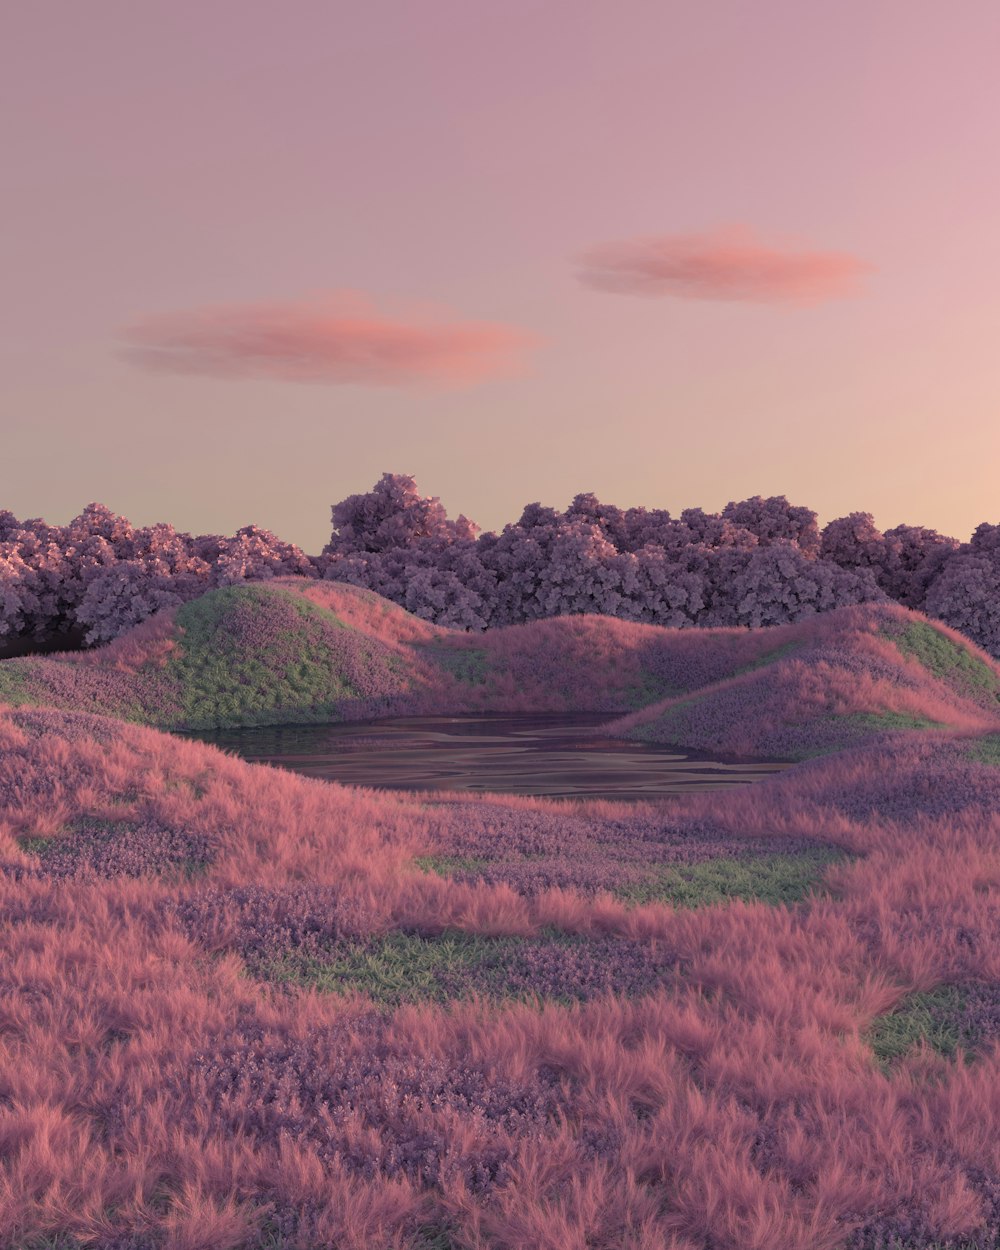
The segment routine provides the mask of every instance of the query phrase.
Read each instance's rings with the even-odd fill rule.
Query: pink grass
[[[735,749],[811,744],[828,717],[894,713],[940,722],[942,730],[885,733],[740,790],[686,796],[661,805],[384,793],[346,788],[243,762],[214,748],[86,712],[0,708],[0,1061],[0,1250],[21,1250],[36,1237],[72,1236],[84,1247],[252,1250],[255,1246],[418,1249],[427,1230],[444,1230],[459,1250],[662,1250],[836,1250],[877,1234],[907,1236],[913,1246],[961,1236],[984,1248],[1000,1217],[1000,1047],[990,1044],[971,1066],[919,1051],[887,1073],[875,1064],[864,1030],[912,991],[969,980],[1000,987],[1000,769],[974,760],[969,751],[998,722],[988,700],[931,675],[879,632],[917,618],[898,608],[857,608],[770,631],[673,631],[599,618],[563,618],[469,636],[448,634],[351,587],[311,582],[304,593],[412,662],[415,696],[428,709],[546,710],[625,706],[626,692],[651,680],[699,695],[685,728]],[[565,933],[637,944],[679,970],[671,988],[633,999],[608,994],[574,1006],[461,1001],[378,1012],[365,997],[276,990],[250,976],[239,952],[253,941],[375,937],[398,930],[433,936],[451,928],[488,937]],[[828,894],[791,909],[739,902],[693,910],[627,906],[608,893],[551,888],[534,893],[420,873],[412,859],[490,840],[596,840],[624,855],[623,829],[744,839],[794,838],[841,846],[858,857],[827,870]],[[168,612],[102,650],[70,660],[30,661],[103,682],[157,670],[173,640]],[[483,653],[492,678],[485,690],[460,680],[440,654]],[[657,721],[669,700],[618,723],[623,732]],[[735,673],[790,641],[798,648],[768,666]],[[22,846],[24,838],[46,840],[41,856]]]
[[[971,1234],[997,1215],[982,1177],[1000,1177],[1000,1049],[967,1068],[919,1055],[888,1076],[873,1064],[862,1031],[909,990],[965,977],[1000,982],[1000,772],[963,756],[964,740],[945,733],[906,737],[816,761],[738,792],[685,797],[663,809],[663,819],[717,822],[743,836],[783,833],[841,842],[866,857],[831,871],[834,896],[794,910],[739,903],[687,912],[553,891],[528,900],[506,888],[463,885],[414,871],[408,857],[438,845],[457,815],[473,829],[476,806],[350,790],[243,763],[202,745],[80,714],[20,710],[0,715],[0,795],[7,874],[0,880],[0,1229],[0,1246],[19,1250],[32,1236],[71,1234],[87,1245],[111,1245],[123,1228],[172,1247],[251,1246],[267,1207],[289,1246],[416,1246],[421,1227],[449,1227],[458,1246],[644,1247],[836,1250],[866,1221],[912,1221],[938,1238]],[[268,993],[226,952],[235,917],[186,931],[171,901],[242,887],[294,888],[329,885],[356,927],[535,934],[545,925],[657,944],[681,965],[688,988],[631,1001],[606,997],[578,1007],[466,1004],[414,1007],[375,1017],[362,999]],[[161,878],[47,878],[15,841],[24,835],[73,840],[67,825],[83,814],[197,831],[212,851],[204,876],[185,884]],[[491,798],[482,811],[620,820],[631,807]]]

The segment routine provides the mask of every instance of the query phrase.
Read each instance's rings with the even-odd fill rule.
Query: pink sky
[[[500,527],[532,499],[563,507],[580,490],[622,505],[716,508],[753,494],[783,494],[829,518],[868,509],[882,526],[921,522],[964,538],[980,520],[1000,521],[1000,161],[1000,7],[992,0],[849,0],[830,6],[791,0],[533,0],[296,0],[288,5],[252,0],[43,0],[6,7],[0,113],[5,155],[0,412],[0,508],[62,522],[96,498],[142,524],[166,519],[187,530],[227,531],[256,522],[316,552],[329,534],[329,504],[372,485],[383,470],[414,474],[423,490],[488,527]]]

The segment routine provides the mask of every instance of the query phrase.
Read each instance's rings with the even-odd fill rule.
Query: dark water
[[[648,800],[684,792],[729,788],[759,780],[790,765],[707,755],[592,735],[593,729],[611,719],[608,713],[571,715],[473,715],[386,719],[381,721],[239,729],[191,735],[229,750],[252,762],[263,762],[329,781],[387,789],[444,790],[542,796]]]

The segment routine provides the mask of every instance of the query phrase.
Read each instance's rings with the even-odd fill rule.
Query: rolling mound
[[[217,589],[181,607],[161,612],[105,647],[91,651],[0,661],[0,701],[103,714],[160,727],[193,729],[368,718],[381,715],[495,711],[500,712],[625,711],[716,681],[766,657],[775,645],[766,631],[678,631],[595,616],[553,618],[476,635],[456,633],[420,619],[368,590],[346,584],[289,578]]]
[[[346,584],[286,578],[222,588],[154,617],[102,649],[51,657],[24,657],[0,662],[0,702],[96,713],[170,729],[199,729],[473,712],[602,712],[627,714],[610,728],[623,736],[742,755],[802,758],[892,730],[934,728],[979,732],[996,728],[1000,714],[1000,667],[960,635],[901,607],[868,605],[842,609],[791,625],[765,629],[671,629],[596,616],[558,617],[476,634],[452,632],[421,619],[367,590]]]
[[[169,728],[201,728],[376,716],[394,709],[394,699],[411,687],[404,657],[391,640],[392,630],[356,627],[328,607],[314,602],[288,585],[239,584],[217,590],[155,616],[106,647],[90,652],[9,660],[0,665],[0,698],[15,705],[25,703],[98,713]],[[369,614],[377,621],[378,611],[369,606]]]
[[[864,605],[842,609],[798,623],[769,631],[777,645],[765,662],[690,693],[665,699],[610,724],[607,731],[627,738],[744,755],[800,759],[845,748],[888,732],[911,729],[931,729],[983,733],[1000,721],[1000,665],[957,632],[896,605]]]

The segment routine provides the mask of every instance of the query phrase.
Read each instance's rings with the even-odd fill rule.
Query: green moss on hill
[[[342,703],[380,697],[404,687],[401,663],[380,644],[345,625],[334,613],[286,590],[243,584],[217,590],[181,606],[176,618],[182,636],[166,668],[180,689],[181,725],[195,729],[301,721],[340,719]]]
[[[1000,766],[1000,735],[992,734],[979,739],[966,751],[969,757],[979,762],[996,766]]]
[[[434,663],[458,681],[473,686],[486,686],[490,673],[490,663],[486,649],[481,647],[466,647],[450,646],[446,643],[434,642],[420,648]]]
[[[719,858],[689,865],[665,865],[652,871],[647,881],[615,892],[625,901],[638,904],[662,902],[678,907],[697,907],[717,904],[736,899],[764,902],[773,905],[790,904],[800,901],[819,885],[827,868],[844,857],[842,853],[823,848],[803,853],[754,856],[741,859]]]
[[[6,660],[0,662],[0,702],[15,706],[32,701],[27,689],[27,673],[22,660]]]
[[[798,639],[784,643],[754,660],[735,669],[730,676],[735,677],[770,665],[786,658],[803,649],[803,644]]]
[[[886,730],[903,729],[937,729],[946,728],[944,723],[928,718],[887,711],[878,713],[852,713],[838,718],[841,722],[850,723],[864,729]]]
[[[955,642],[926,622],[914,621],[908,624],[901,634],[888,635],[903,654],[914,658],[936,677],[947,681],[965,692],[998,692],[998,679],[994,671],[965,647]]]

